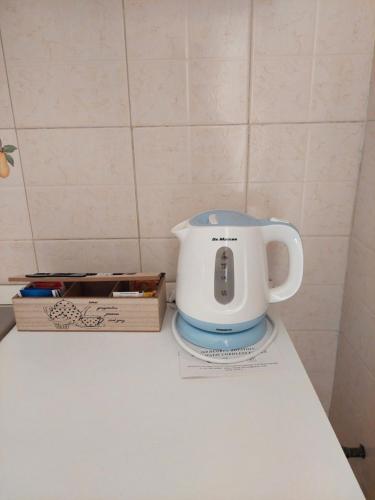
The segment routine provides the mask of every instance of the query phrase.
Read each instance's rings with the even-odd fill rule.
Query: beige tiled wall
[[[345,287],[343,308],[332,404],[330,417],[335,430],[342,443],[349,446],[357,446],[360,442],[365,445],[368,455],[366,459],[353,461],[352,465],[368,500],[375,500],[375,316],[375,117],[374,113],[375,91],[375,61],[374,59],[364,150],[356,200],[354,222],[350,246],[347,277]]]
[[[124,0],[86,0],[62,2],[57,0],[2,0],[0,22],[1,39],[0,68],[0,137],[19,146],[11,176],[0,183],[0,283],[18,271],[167,270],[169,279],[174,281],[178,246],[169,229],[177,222],[201,210],[216,207],[245,210],[257,216],[288,218],[302,230],[307,267],[302,291],[282,307],[286,321],[326,408],[329,404],[355,190],[363,140],[374,35],[374,0]],[[282,247],[271,245],[269,270],[274,283],[283,279],[287,259]]]

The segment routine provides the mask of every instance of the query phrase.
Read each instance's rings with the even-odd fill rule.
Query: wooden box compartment
[[[93,277],[76,278],[72,279],[61,278],[66,288],[65,292],[62,297],[33,298],[13,296],[13,304],[17,327],[21,331],[116,331],[120,332],[135,331],[160,331],[166,308],[166,294],[165,273],[153,274],[137,273],[139,274],[117,276],[97,275]],[[114,290],[120,291],[139,290],[155,290],[155,297],[111,297]],[[9,279],[13,282],[52,281],[57,279],[17,277]]]
[[[106,298],[110,297],[113,289],[118,282],[114,281],[109,281],[107,282],[75,282],[68,288],[63,297],[90,297],[92,298],[97,297],[101,297]]]

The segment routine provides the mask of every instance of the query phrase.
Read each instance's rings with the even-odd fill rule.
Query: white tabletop
[[[0,500],[261,500],[265,499],[292,500],[355,500],[364,498],[325,414],[285,330],[280,331],[274,346],[280,356],[280,365],[273,369],[253,369],[249,374],[220,378],[182,379],[179,374],[178,349],[170,331],[171,311],[167,311],[162,333],[19,333],[15,328],[0,344]]]

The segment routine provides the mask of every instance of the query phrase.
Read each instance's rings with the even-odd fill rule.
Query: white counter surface
[[[170,322],[172,311],[168,311],[162,333],[18,333],[15,328],[0,344],[0,500],[7,500],[339,500],[357,500],[364,498],[325,414],[285,330],[280,332],[275,343],[281,360],[277,368],[254,369],[248,374],[223,378],[181,379],[179,374],[178,349],[171,335]]]

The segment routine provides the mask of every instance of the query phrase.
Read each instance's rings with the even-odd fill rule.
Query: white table
[[[15,327],[0,344],[0,500],[269,500],[355,500],[364,498],[309,380],[285,330],[280,331],[276,343],[282,363],[275,369],[254,369],[250,374],[228,378],[180,379],[177,349],[170,330],[171,311],[167,312],[162,333],[18,333]]]

